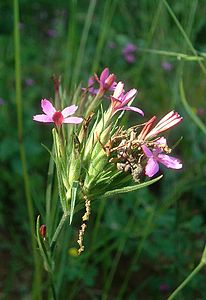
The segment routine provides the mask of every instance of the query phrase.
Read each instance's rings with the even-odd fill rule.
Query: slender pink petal
[[[133,97],[135,97],[135,96],[137,92],[137,90],[135,89],[131,89],[130,91],[125,94],[122,100],[122,104],[125,105],[126,105],[130,102]]]
[[[66,107],[66,108],[61,111],[63,112],[61,112],[64,118],[65,118],[75,113],[75,112],[78,108],[78,106],[74,105],[70,105],[72,106]]]
[[[109,69],[107,68],[105,68],[102,72],[100,76],[100,82],[104,83],[107,78],[109,75]]]
[[[111,74],[105,79],[104,84],[104,88],[108,89],[112,89],[111,88],[115,81],[115,75],[113,74]]]
[[[148,133],[152,127],[156,119],[156,116],[153,116],[145,125],[140,133],[138,137],[139,140],[144,140]]]
[[[89,78],[88,83],[88,87],[92,87],[95,81],[93,76]]]
[[[82,122],[84,120],[82,118],[78,117],[68,117],[64,119],[63,123],[69,123],[78,124]]]
[[[159,154],[157,158],[159,162],[161,162],[163,164],[168,168],[176,169],[180,169],[182,168],[182,164],[180,160],[174,157],[164,154]]]
[[[118,99],[121,95],[123,93],[124,83],[123,83],[120,81],[117,85],[114,91],[113,96],[113,97]]]
[[[158,123],[159,124],[161,124],[172,117],[174,115],[175,111],[173,111],[175,110],[171,111],[164,116]]]
[[[41,102],[42,111],[48,116],[52,117],[55,112],[56,112],[56,110],[50,101],[46,99],[42,99]]]
[[[156,160],[152,157],[150,158],[149,159],[145,168],[145,174],[150,177],[153,177],[159,170],[159,166]]]
[[[155,127],[154,129],[157,131],[161,132],[173,127],[177,124],[182,121],[183,118],[179,116],[180,117],[172,116],[171,119],[167,120],[164,122],[160,124],[158,123]]]
[[[143,116],[144,116],[144,112],[140,109],[135,107],[129,106],[124,106],[126,107],[122,107],[115,109],[115,113],[118,111],[123,111],[121,110],[129,111],[133,111],[138,113],[142,115]]]
[[[152,151],[146,146],[144,145],[143,144],[142,149],[145,155],[149,158],[153,156],[153,155]]]
[[[149,132],[145,138],[148,139],[149,139],[173,127],[178,124],[178,123],[182,121],[183,118],[176,112],[172,111],[169,113],[159,121],[155,127]]]
[[[41,115],[37,115],[33,116],[33,120],[36,121],[40,122],[49,123],[53,122],[52,118],[47,115],[43,114],[39,114]]]

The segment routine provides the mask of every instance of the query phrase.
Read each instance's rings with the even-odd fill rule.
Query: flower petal
[[[102,72],[100,76],[100,82],[103,83],[104,83],[107,78],[109,75],[109,69],[107,68],[105,68]]]
[[[46,123],[52,123],[53,121],[51,117],[47,115],[43,114],[41,114],[33,116],[33,120],[36,121]]]
[[[75,112],[78,108],[78,106],[74,105],[70,105],[72,106],[69,106],[62,110],[62,112],[61,112],[64,118],[65,118],[75,113]]]
[[[123,107],[122,107],[115,109],[115,113],[118,111],[124,110],[129,111],[133,111],[138,113],[142,115],[143,116],[144,116],[144,112],[140,109],[135,107],[127,106]]]
[[[150,158],[149,159],[145,168],[145,174],[150,177],[153,177],[159,170],[159,166],[157,161],[152,157]]]
[[[44,113],[48,116],[52,117],[53,115],[56,111],[56,110],[50,101],[46,99],[42,99],[41,102],[41,106]]]
[[[133,98],[134,98],[137,93],[137,90],[135,89],[131,89],[131,90],[127,92],[124,96],[122,100],[123,104],[123,105],[127,105],[132,99]]]
[[[144,153],[146,156],[147,157],[149,158],[153,156],[153,154],[151,150],[145,145],[142,145],[142,149]]]
[[[120,81],[117,85],[114,91],[113,96],[113,97],[118,99],[120,100],[122,100],[118,98],[120,97],[124,90],[124,83]]]
[[[75,117],[67,117],[69,118],[65,118],[63,122],[64,123],[69,123],[78,124],[82,122],[83,120],[83,118]]]
[[[182,164],[180,160],[174,157],[164,154],[159,154],[157,157],[158,161],[163,164],[168,168],[176,169],[180,169],[182,168]]]

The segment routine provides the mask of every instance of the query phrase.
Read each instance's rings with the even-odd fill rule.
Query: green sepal
[[[78,181],[74,181],[72,185],[71,194],[71,201],[70,216],[70,225],[71,225],[74,213],[75,204],[77,195],[77,190],[79,185]]]
[[[68,205],[67,196],[66,192],[69,190],[68,181],[66,174],[67,172],[66,173],[67,165],[66,167],[65,157],[62,157],[60,141],[59,142],[59,137],[55,128],[52,130],[54,145],[55,160],[57,173],[58,184],[58,188],[59,192],[60,200],[62,207],[62,208],[65,213],[68,209]]]

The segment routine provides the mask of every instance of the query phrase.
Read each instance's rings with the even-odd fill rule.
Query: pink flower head
[[[142,146],[142,149],[145,155],[148,159],[145,169],[145,174],[150,177],[153,177],[159,170],[159,163],[161,163],[167,167],[168,168],[176,169],[180,169],[182,168],[182,164],[180,160],[176,158],[163,153],[162,154],[163,151],[160,145],[164,145],[167,146],[166,139],[162,137],[156,141],[156,146],[152,151],[145,145]],[[159,143],[159,148],[158,146]]]
[[[92,95],[96,95],[99,94],[101,98],[107,90],[112,91],[115,89],[116,84],[115,79],[115,75],[113,74],[109,74],[109,69],[107,68],[105,68],[102,72],[100,76],[100,78],[96,75],[98,74],[94,74],[94,76],[90,77],[88,82],[88,86],[89,87],[81,89],[84,91],[89,91]],[[94,86],[96,82],[100,85],[98,86],[100,87],[96,88]]]
[[[41,102],[42,111],[45,113],[43,114],[33,116],[33,120],[40,122],[47,123],[55,123],[56,126],[59,127],[63,124],[61,123],[67,123],[78,124],[82,122],[83,120],[82,118],[76,117],[68,117],[74,114],[78,107],[79,106],[73,105],[69,106],[64,109],[61,111],[57,111],[49,100],[45,99],[42,99]]]
[[[128,103],[133,101],[137,93],[137,91],[136,89],[132,89],[128,92],[125,95],[124,87],[124,83],[120,82],[119,82],[116,87],[112,96],[111,95],[112,110],[114,115],[117,111],[126,110],[128,110],[136,112],[144,116],[144,112],[138,108],[130,106],[128,106]]]
[[[161,119],[153,129],[151,129],[153,126],[156,119],[156,116],[155,116],[149,120],[143,128],[139,136],[139,139],[150,139],[167,130],[178,124],[178,123],[182,121],[183,118],[176,112],[175,111],[171,111]]]
[[[100,90],[106,91],[108,90],[113,91],[116,85],[115,79],[115,75],[113,74],[109,74],[109,69],[107,68],[105,68],[102,72],[99,79],[96,73],[94,76],[95,80],[99,83],[100,87]]]

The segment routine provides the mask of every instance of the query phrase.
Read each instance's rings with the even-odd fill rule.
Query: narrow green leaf
[[[143,183],[130,186],[127,186],[123,188],[112,190],[105,193],[101,198],[106,198],[111,197],[118,194],[125,193],[137,190],[138,189],[143,188],[152,184],[156,182],[162,178],[164,176],[162,175],[156,178]]]
[[[73,217],[75,204],[76,200],[78,185],[79,185],[78,181],[74,181],[72,185],[71,201],[70,217],[70,225],[71,225]]]

